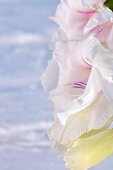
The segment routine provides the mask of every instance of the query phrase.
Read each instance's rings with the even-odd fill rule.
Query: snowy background
[[[65,170],[63,162],[59,159],[56,153],[51,147],[47,134],[47,130],[50,126],[52,122],[52,111],[40,83],[40,75],[44,70],[47,65],[47,61],[51,58],[51,52],[48,47],[48,44],[51,40],[51,36],[57,26],[47,18],[54,13],[58,0],[0,0],[0,170]],[[113,158],[110,159],[101,164],[97,168],[93,168],[93,170],[112,170],[113,166]]]

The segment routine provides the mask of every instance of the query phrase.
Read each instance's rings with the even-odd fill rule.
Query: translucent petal
[[[50,62],[49,60],[48,66],[46,70],[43,74],[41,78],[41,81],[43,86],[45,90],[49,92],[50,91],[54,89],[55,88],[56,88],[58,82],[59,74],[59,68],[57,63],[54,59],[54,57]]]
[[[72,42],[60,42],[56,43],[56,47],[54,53],[55,60],[56,60],[59,66],[59,79],[57,88],[50,93],[50,99],[54,105],[55,107],[55,112],[58,112],[64,110],[70,105],[74,98],[76,98],[81,95],[84,91],[90,73],[90,69],[89,67],[83,60],[80,53],[81,52],[81,48],[82,42],[74,41],[70,41]]]
[[[111,41],[110,35],[111,37],[111,32],[113,32],[112,30],[113,24],[113,15],[112,11],[108,8],[104,8],[98,12],[90,18],[90,19],[84,28],[84,34],[86,34],[90,32],[96,36],[98,38],[100,42],[105,44],[105,46],[109,46],[107,44],[110,39]]]
[[[113,129],[109,129],[111,130],[104,130],[92,131],[88,133],[87,133],[80,137],[81,138],[76,141],[73,141],[73,142],[70,146],[67,151],[64,155],[64,159],[67,167],[71,169],[72,170],[86,170],[93,166],[94,166],[113,154]]]
[[[66,145],[64,144],[68,144],[72,141],[77,139],[83,134],[86,132],[90,131],[94,129],[97,129],[104,128],[108,127],[113,120],[113,102],[109,102],[104,96],[102,92],[95,101],[87,107],[81,111],[70,117],[67,122],[64,128],[60,141],[61,144]]]
[[[100,25],[104,26],[104,24],[111,22],[113,22],[113,15],[112,11],[108,8],[106,8],[108,7],[104,8],[91,17],[87,24],[86,25],[84,29],[84,33],[86,33],[94,29],[95,28],[100,26]]]
[[[105,1],[106,0],[97,0],[99,1],[95,0],[81,0],[77,1],[73,0],[67,0],[70,5],[71,6],[77,9],[84,10],[86,10],[93,9],[93,10],[103,6]]]
[[[93,69],[90,74],[90,76],[88,80],[86,88],[83,94],[78,97],[78,98],[73,100],[72,104],[67,108],[68,109],[62,112],[57,112],[57,116],[62,125],[65,125],[67,120],[68,120],[70,116],[75,115],[76,115],[77,112],[81,111],[86,108],[93,102],[94,102],[99,95],[101,91],[101,87],[99,78],[98,77],[98,73],[96,69]]]
[[[50,18],[52,19],[57,23],[64,32],[65,34],[68,38],[68,40],[75,40],[82,39],[84,38],[83,31],[84,27],[90,18],[95,12],[94,8],[93,10],[89,8],[89,11],[85,12],[80,11],[80,8],[78,3],[76,3],[76,8],[74,8],[73,4],[72,6],[72,2],[64,0],[62,0],[60,4],[58,6],[56,12],[56,14],[52,17]],[[81,5],[83,6],[82,3]]]

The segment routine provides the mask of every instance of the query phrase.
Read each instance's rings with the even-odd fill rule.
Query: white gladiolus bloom
[[[113,12],[108,8],[104,6],[105,0],[81,0],[77,1],[73,0],[61,0],[60,4],[59,4],[55,14],[52,18],[59,26],[59,30],[56,36],[54,44],[53,57],[48,66],[45,72],[42,76],[42,84],[49,94],[49,99],[54,106],[54,123],[49,132],[49,135],[55,147],[60,150],[68,167],[72,170],[85,170],[97,164],[111,154],[110,150],[96,158],[96,154],[98,153],[98,146],[102,143],[102,150],[107,143],[101,142],[101,137],[111,134],[113,130],[109,131],[106,130],[113,121],[113,45]],[[83,168],[79,161],[85,159],[84,154],[89,154],[89,149],[91,150],[90,154],[95,155],[90,160],[86,161],[86,166]],[[84,152],[83,156],[80,147],[84,147],[84,144],[90,142],[91,139],[91,144]],[[81,135],[88,134],[89,134],[88,138],[81,138]],[[95,136],[92,136],[93,129],[95,132]],[[96,148],[95,144],[97,140],[98,145]],[[97,149],[94,153],[94,148]]]

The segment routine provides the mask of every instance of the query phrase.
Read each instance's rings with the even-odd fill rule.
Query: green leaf
[[[113,9],[113,0],[106,0],[105,5],[106,6],[110,8],[112,11]]]

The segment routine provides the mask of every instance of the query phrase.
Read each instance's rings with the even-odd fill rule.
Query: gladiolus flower
[[[113,45],[113,12],[109,8],[104,5],[105,0],[80,0],[77,2],[74,0],[61,0],[55,15],[51,18],[60,26],[58,32],[55,38],[53,54],[52,60],[50,61],[46,70],[42,77],[42,83],[49,94],[49,99],[54,106],[54,123],[49,132],[49,136],[56,148],[61,152],[68,167],[72,170],[85,170],[95,165],[106,158],[108,156],[112,154],[112,138],[113,130],[107,130],[113,119]],[[102,150],[106,146],[107,142],[110,144],[108,151],[102,153],[98,156],[98,152]],[[106,143],[105,139],[109,139]],[[83,166],[81,162],[85,162]],[[83,156],[82,153],[82,148],[83,150]]]

